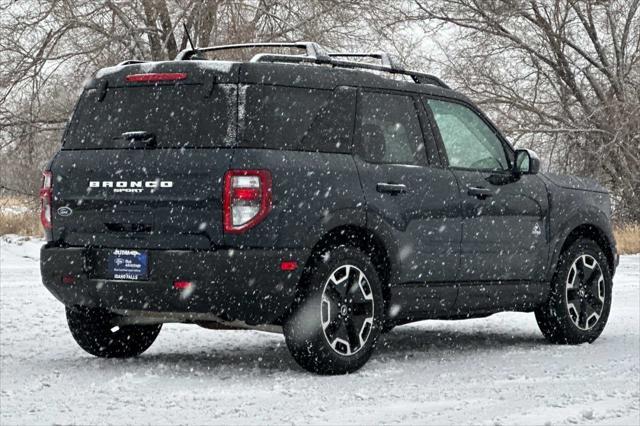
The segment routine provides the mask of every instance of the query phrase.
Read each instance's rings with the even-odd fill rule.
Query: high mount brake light
[[[42,184],[40,191],[41,211],[40,217],[42,225],[44,229],[48,230],[52,230],[52,173],[49,171],[43,171]]]
[[[223,217],[224,233],[241,233],[263,221],[270,211],[272,206],[272,184],[271,173],[267,170],[230,170],[225,173],[224,180],[223,203]]]
[[[141,74],[134,74],[128,75],[124,78],[127,82],[146,83],[152,82],[173,81],[183,80],[187,78],[187,73],[143,73]]]

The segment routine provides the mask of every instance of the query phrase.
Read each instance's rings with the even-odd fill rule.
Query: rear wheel
[[[307,288],[293,314],[285,321],[284,330],[287,345],[293,357],[301,366],[309,371],[320,374],[343,374],[355,371],[364,365],[371,355],[380,332],[383,316],[383,301],[381,287],[376,271],[367,255],[355,248],[341,246],[327,251],[317,260],[305,274],[304,284]]]
[[[611,307],[612,281],[606,258],[600,247],[593,240],[579,239],[570,246],[560,257],[557,270],[553,281],[549,300],[536,311],[536,319],[541,330],[547,339],[554,343],[575,344],[590,343],[596,340],[602,332],[606,324]]]
[[[112,358],[127,358],[139,355],[149,348],[159,334],[162,325],[117,325],[117,320],[120,316],[101,309],[96,309],[76,306],[66,308],[67,322],[72,335],[80,347],[94,356]]]

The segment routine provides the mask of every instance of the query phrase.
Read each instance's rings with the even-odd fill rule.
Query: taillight
[[[224,233],[240,233],[260,223],[269,213],[272,205],[271,198],[272,186],[271,173],[267,170],[228,170],[224,177],[223,208],[223,215]]]
[[[41,221],[43,228],[48,230],[52,229],[52,173],[49,171],[44,171],[43,173],[42,184],[40,192],[41,208]]]
[[[187,78],[187,73],[143,73],[141,74],[131,74],[126,76],[125,79],[128,82],[148,83],[151,82],[174,81],[183,80]]]

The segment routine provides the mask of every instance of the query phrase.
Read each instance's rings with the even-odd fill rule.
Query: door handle
[[[469,196],[473,196],[479,199],[485,199],[492,196],[494,194],[493,193],[490,189],[482,187],[468,187],[468,192],[467,192]]]
[[[376,188],[377,192],[384,193],[389,193],[393,195],[407,192],[407,188],[405,184],[382,183],[377,183]]]

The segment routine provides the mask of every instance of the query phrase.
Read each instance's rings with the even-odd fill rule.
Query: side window
[[[351,138],[353,130],[355,107],[355,89],[348,90],[344,88],[336,88],[328,100],[322,105],[313,121],[304,135],[302,141],[302,149],[323,152],[351,152]]]
[[[468,107],[455,103],[437,100],[429,100],[428,105],[432,111],[444,145],[450,167],[496,171],[507,170],[509,165],[503,145],[499,139],[480,117]]]
[[[424,152],[424,147],[422,133],[413,98],[409,96],[363,92],[359,104],[359,123],[357,140],[359,153],[366,161],[375,163],[424,164],[426,159]]]
[[[259,85],[249,85],[242,89],[240,95],[240,123],[242,127],[241,147],[328,152],[350,152],[351,133],[353,126],[353,116],[355,108],[355,94],[339,89],[334,91],[303,88]]]

